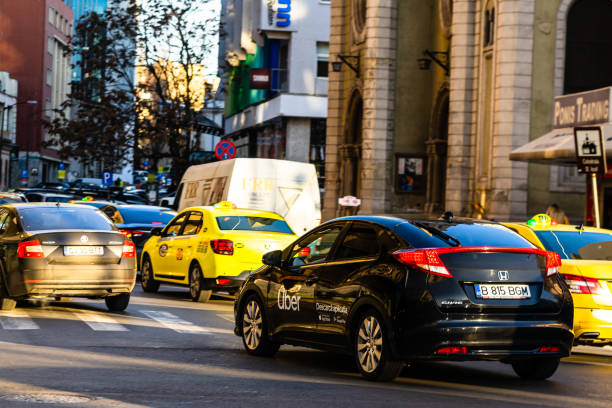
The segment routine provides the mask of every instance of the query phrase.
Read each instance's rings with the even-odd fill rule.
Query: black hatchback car
[[[566,284],[557,272],[561,264],[558,254],[539,249],[509,229],[497,223],[471,220],[415,220],[378,216],[355,216],[336,219],[319,226],[282,251],[274,251],[263,256],[264,265],[246,280],[235,301],[235,333],[242,337],[245,349],[253,355],[273,355],[282,343],[352,353],[360,371],[367,379],[389,380],[398,375],[404,363],[422,360],[495,360],[511,364],[520,377],[545,380],[555,372],[561,358],[570,355],[572,343],[573,303]]]
[[[32,298],[43,298],[80,297],[104,299],[109,310],[122,312],[128,305],[131,291],[135,284],[136,275],[135,260],[136,252],[134,243],[126,238],[103,213],[94,207],[59,203],[25,203],[0,206],[0,309],[9,310],[15,307],[16,300]]]

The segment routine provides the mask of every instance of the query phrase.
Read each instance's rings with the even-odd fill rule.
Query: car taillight
[[[135,230],[121,229],[120,232],[121,232],[128,238],[140,237],[141,236],[148,233],[145,231]]]
[[[452,347],[443,347],[437,350],[435,354],[467,354],[467,347],[463,346],[454,346]]]
[[[569,287],[571,293],[578,294],[583,294],[604,295],[605,293],[604,289],[600,283],[598,279],[591,278],[574,275],[563,275]]]
[[[447,277],[453,277],[439,257],[439,249],[425,249],[423,250],[403,250],[394,253],[395,258],[402,263],[411,267],[418,269],[437,275]]]
[[[536,248],[512,247],[495,247],[483,246],[479,247],[459,246],[457,247],[446,247],[425,249],[405,250],[401,250],[397,251],[393,254],[398,261],[408,266],[441,276],[448,277],[453,277],[440,258],[439,254],[455,253],[478,252],[492,252],[532,254],[546,257],[546,276],[549,277],[557,273],[561,266],[561,262],[560,257],[557,253]]]
[[[561,351],[560,347],[554,346],[542,346],[544,347],[540,347],[539,352],[542,353],[558,353]]]
[[[546,251],[546,277],[550,277],[558,272],[561,266],[561,261],[560,256],[558,253],[550,251]]]
[[[136,250],[135,245],[132,241],[126,240],[125,240],[123,245],[122,254],[121,258],[135,258],[136,254]]]
[[[226,285],[230,283],[232,281],[229,279],[222,278],[220,279],[216,279],[216,283],[219,285]]]
[[[214,253],[224,255],[233,255],[233,243],[231,240],[221,239],[215,239],[210,241],[210,246]]]
[[[44,258],[44,253],[41,245],[39,240],[35,240],[28,241],[22,242],[18,244],[18,258]]]

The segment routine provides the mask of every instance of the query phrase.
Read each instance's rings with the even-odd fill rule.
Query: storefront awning
[[[576,165],[574,134],[573,128],[563,128],[559,129],[555,129],[536,139],[514,150],[510,154],[510,160],[535,162],[537,163],[572,166]],[[606,147],[606,156],[609,162],[612,161],[612,123],[601,125]]]

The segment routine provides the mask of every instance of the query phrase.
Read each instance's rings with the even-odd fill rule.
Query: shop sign
[[[263,0],[267,11],[267,22],[268,26],[289,27],[291,23],[291,0]]]
[[[574,130],[577,165],[579,173],[597,173],[606,174],[605,148],[603,136],[600,127],[576,127]]]
[[[601,89],[556,97],[554,101],[553,128],[565,128],[606,123],[610,121],[610,99],[612,86]]]
[[[266,90],[270,88],[270,70],[266,68],[251,68],[250,73],[250,89],[255,89]]]
[[[338,199],[338,203],[340,206],[347,207],[357,207],[361,205],[361,200],[353,196],[348,195],[350,196],[345,196]]]

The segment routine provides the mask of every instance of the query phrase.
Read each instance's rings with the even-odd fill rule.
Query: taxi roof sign
[[[545,214],[537,214],[529,220],[527,221],[527,225],[532,226],[547,226],[554,225],[558,224],[556,220],[552,219],[549,215]]]
[[[237,209],[237,207],[233,202],[229,201],[222,201],[213,205],[213,208],[235,209]]]

